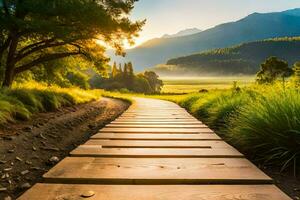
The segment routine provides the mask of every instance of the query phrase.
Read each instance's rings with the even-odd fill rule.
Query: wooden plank
[[[98,146],[104,148],[232,148],[231,146],[223,141],[162,141],[158,140],[156,141],[150,140],[152,141],[131,140],[98,140],[90,139],[83,145],[91,145]]]
[[[207,126],[203,124],[197,125],[172,125],[166,124],[168,125],[152,125],[154,124],[148,125],[127,125],[113,124],[109,124],[104,127],[111,128],[208,128]]]
[[[211,148],[207,149],[189,149],[171,148],[167,149],[157,148],[99,148],[98,146],[88,145],[82,145],[77,148],[70,153],[71,156],[78,157],[114,157],[118,158],[122,157],[131,158],[233,158],[240,157],[238,158],[245,157],[241,153],[236,150],[232,148],[220,149],[215,149]]]
[[[187,122],[199,122],[198,120],[194,119],[183,119],[185,120],[181,119],[154,119],[156,118],[150,119],[135,119],[137,118],[133,119],[119,119],[119,118],[114,121],[116,122],[178,122],[182,123]]]
[[[163,119],[174,119],[187,120],[191,120],[195,118],[188,116],[184,117],[186,116],[150,116],[134,117],[128,117],[124,116],[124,117],[121,116],[117,119],[125,119],[129,120],[128,119],[132,120],[137,119],[154,119],[158,120]]]
[[[134,122],[134,121],[132,122],[128,121],[130,122],[113,121],[109,124],[122,125],[204,125],[203,123],[199,121],[200,122],[195,121],[197,122],[156,122],[152,121],[144,122]]]
[[[81,196],[89,191],[94,191],[94,196],[87,199],[91,200],[292,200],[274,185],[147,185],[149,186],[141,185],[74,185],[52,184],[37,184],[17,200],[78,200],[83,199]]]
[[[214,134],[133,134],[115,133],[99,133],[91,137],[93,139],[101,139],[120,140],[171,140],[169,141],[178,140],[221,140],[221,139],[218,135]]]
[[[46,183],[70,183],[109,184],[214,184],[267,184],[273,182],[271,178],[266,175],[247,160],[243,158],[138,158],[108,158],[86,157],[67,157],[58,164],[43,176]]]
[[[195,133],[193,134],[202,133],[213,133],[213,131],[211,129],[207,128],[199,128],[187,129],[169,128],[163,128],[165,129],[157,128],[104,128],[99,131],[99,132],[106,133]]]

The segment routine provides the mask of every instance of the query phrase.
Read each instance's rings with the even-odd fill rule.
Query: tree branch
[[[75,52],[59,53],[49,54],[32,61],[32,62],[29,63],[16,68],[15,71],[16,75],[17,74],[30,69],[33,67],[42,63],[50,61],[67,57],[75,55],[80,55],[81,53],[80,49],[79,51]]]
[[[52,44],[50,43],[38,46],[35,47],[22,54],[18,53],[17,57],[16,55],[16,60],[17,62],[26,57],[32,54],[41,50],[53,47],[62,46],[68,44],[67,42],[58,42],[56,43],[52,43]]]
[[[45,40],[31,44],[23,48],[19,51],[19,54],[21,54],[28,50],[32,48],[34,48],[38,46],[46,43],[50,43],[54,41],[56,39],[52,38],[51,39]]]

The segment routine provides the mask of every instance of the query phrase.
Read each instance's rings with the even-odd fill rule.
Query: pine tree
[[[119,65],[119,69],[118,70],[121,75],[123,73],[122,68],[122,66],[120,62]]]
[[[129,62],[127,66],[129,67],[127,67],[128,69],[128,74],[131,76],[135,75],[134,74],[132,62]]]
[[[111,75],[113,79],[114,78],[117,76],[118,72],[118,71],[117,67],[116,62],[114,62]]]
[[[129,74],[128,73],[128,66],[126,62],[124,65],[124,70],[123,70],[125,75]]]

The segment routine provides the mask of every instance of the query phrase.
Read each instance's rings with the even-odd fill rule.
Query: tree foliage
[[[109,78],[105,78],[98,76],[93,77],[91,81],[91,85],[95,88],[100,88],[110,90],[130,91],[140,93],[158,93],[162,90],[163,83],[159,78],[159,77],[155,72],[149,71],[135,75],[134,73],[133,66],[131,62],[127,63],[125,63],[123,69],[118,69],[116,73],[116,67],[111,68],[113,69]]]
[[[284,83],[284,78],[287,77],[291,76],[293,72],[291,68],[289,68],[288,64],[286,61],[278,59],[277,57],[269,57],[265,62],[261,64],[261,69],[257,74],[257,79],[256,77],[257,82],[261,84],[268,83],[272,83],[279,78],[282,78]]]
[[[10,86],[14,80],[15,76],[34,67],[38,67],[47,62],[71,56],[80,56],[87,60],[93,62],[95,66],[100,66],[108,60],[103,55],[105,48],[97,43],[97,40],[103,41],[116,49],[117,54],[122,54],[124,40],[128,40],[131,44],[145,22],[143,21],[132,22],[129,18],[130,11],[132,10],[136,0],[36,0],[2,0],[2,4],[0,4],[0,63],[3,81],[2,86]]]

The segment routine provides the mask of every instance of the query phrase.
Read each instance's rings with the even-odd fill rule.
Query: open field
[[[162,77],[163,83],[164,81],[164,86],[162,92],[165,93],[186,93],[197,92],[202,89],[208,89],[206,90],[217,89],[228,89],[232,87],[233,87],[233,83],[236,81],[237,82],[237,86],[242,87],[246,86],[254,82],[255,80],[256,79],[252,76],[241,76],[239,77]]]

